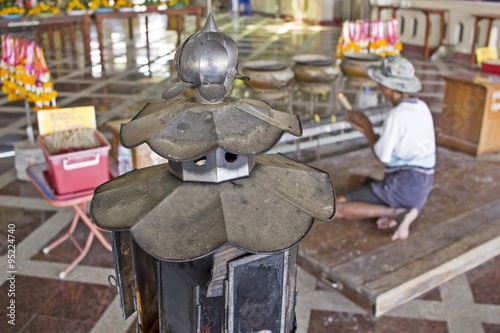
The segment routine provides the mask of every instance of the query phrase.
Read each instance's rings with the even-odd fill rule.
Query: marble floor
[[[5,95],[0,94],[0,180],[0,332],[77,333],[135,332],[135,317],[122,320],[117,292],[108,282],[108,276],[114,274],[112,254],[96,241],[82,262],[61,281],[57,274],[79,254],[71,242],[65,242],[46,255],[42,250],[52,239],[64,232],[71,222],[73,211],[69,208],[56,208],[48,204],[31,183],[17,179],[13,156],[9,156],[14,142],[26,139],[26,120],[24,102],[8,102]],[[500,333],[500,258],[497,257],[457,277],[426,294],[380,317],[374,317],[333,290],[327,289],[306,272],[299,268],[297,319],[299,333],[347,332],[408,333]],[[165,85],[176,80],[172,62],[175,50],[176,34],[165,30],[166,21],[159,17],[151,18],[149,44],[144,40],[144,22],[134,22],[134,40],[128,40],[126,21],[109,21],[105,26],[105,71],[101,63],[95,28],[91,30],[92,65],[85,65],[81,47],[76,55],[59,48],[46,50],[47,61],[59,93],[58,102],[59,107],[90,105],[96,106],[98,127],[102,128],[110,120],[133,116],[146,101],[159,101]],[[339,28],[308,26],[255,15],[236,18],[221,13],[216,18],[219,28],[238,42],[240,65],[250,60],[269,59],[290,61],[294,55],[309,53],[333,56],[339,33]],[[444,83],[440,76],[453,71],[466,70],[466,62],[427,62],[419,52],[404,52],[414,64],[425,89],[417,95],[428,103],[438,126],[442,106]],[[15,284],[7,272],[8,231],[10,225],[15,225],[16,264]],[[293,111],[301,114],[304,123],[312,121],[308,111],[309,95],[295,91],[293,98]],[[252,91],[244,85],[236,85],[233,92],[237,96],[251,96]],[[15,299],[15,326],[8,323],[9,302]],[[327,97],[321,95],[315,106],[319,114],[328,107]],[[80,223],[75,233],[77,240],[83,243],[88,230]],[[194,31],[195,21],[187,17],[183,39]],[[486,157],[497,163],[500,159],[495,155]],[[284,101],[276,101],[276,107],[283,107]]]

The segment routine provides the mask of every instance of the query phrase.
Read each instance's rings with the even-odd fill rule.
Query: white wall
[[[450,10],[445,17],[448,24],[447,32],[445,36],[445,43],[456,45],[455,52],[470,53],[473,37],[474,19],[470,14],[495,14],[500,15],[500,3],[471,1],[447,0],[410,0],[412,7],[398,10],[396,15],[400,23],[404,17],[405,29],[400,40],[405,44],[411,45],[424,46],[426,19],[423,13],[412,8],[429,8]],[[326,22],[335,20],[343,17],[342,8],[343,2],[352,0],[252,0],[252,10],[270,14],[277,15],[279,1],[280,15],[285,15],[305,20]],[[430,47],[434,48],[439,45],[440,15],[431,15],[431,28]],[[479,46],[485,45],[487,21],[480,22]],[[370,0],[373,5],[386,5],[399,4],[401,0]],[[492,37],[498,36],[497,32],[500,30],[500,19],[493,23],[494,31]],[[494,38],[492,46],[496,46],[500,51],[500,38]],[[390,15],[388,11],[384,11],[382,17],[387,19]],[[463,30],[461,41],[459,38],[461,26]],[[373,18],[377,11],[372,11]],[[416,28],[414,33],[415,23]]]
[[[445,43],[456,45],[455,51],[462,53],[470,53],[473,38],[474,24],[474,19],[470,14],[500,15],[500,3],[470,1],[436,0],[411,0],[412,7],[430,8],[437,9],[445,9],[450,11],[446,15],[446,20],[448,24],[447,32],[445,36]],[[407,9],[401,9],[397,11],[398,22],[401,22],[401,18],[405,18],[405,30],[401,37],[402,42],[405,44],[423,46],[425,35],[425,15],[417,10]],[[438,15],[432,15],[431,24],[431,31],[430,46],[434,47],[438,46],[439,40],[439,35],[440,19]],[[485,20],[480,22],[479,42],[479,46],[485,45],[487,31],[487,21]],[[372,4],[387,5],[400,2],[392,0],[372,0]],[[500,19],[493,22],[494,31],[492,37],[498,36],[497,32],[500,28]],[[491,46],[495,46],[500,49],[500,38],[493,38]],[[413,34],[414,21],[418,23],[415,37]],[[462,40],[459,40],[461,26],[463,27],[462,36]],[[388,11],[385,11],[383,17],[387,18]]]

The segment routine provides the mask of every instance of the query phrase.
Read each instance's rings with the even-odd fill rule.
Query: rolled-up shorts
[[[347,201],[364,202],[388,206],[395,208],[417,208],[420,212],[426,202],[432,187],[434,175],[432,169],[428,170],[424,169],[416,172],[416,168],[408,167],[399,167],[397,168],[387,169],[384,175],[384,179],[380,181],[369,179],[369,183],[356,190],[344,193]]]

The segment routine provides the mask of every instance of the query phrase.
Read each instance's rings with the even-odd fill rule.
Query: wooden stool
[[[500,19],[500,15],[483,15],[477,14],[479,15],[472,15],[475,19],[473,38],[472,47],[471,45],[470,63],[470,67],[471,69],[475,67],[475,62],[476,64],[475,58],[476,44],[478,40],[479,22],[484,19],[488,20],[488,26],[486,38],[486,45],[488,44],[490,36],[493,21],[499,19]]]
[[[431,15],[439,15],[441,19],[440,30],[440,34],[439,45],[443,44],[445,29],[445,13],[449,12],[447,10],[418,8],[414,8],[415,10],[419,10],[423,12],[426,16],[425,44],[424,45],[424,55],[425,59],[429,59],[430,53],[429,42],[430,38],[431,22]]]
[[[203,6],[189,6],[181,8],[176,8],[158,9],[153,11],[137,12],[133,11],[129,12],[122,12],[116,11],[108,12],[94,13],[94,18],[96,26],[101,62],[104,71],[105,70],[104,51],[104,45],[103,22],[106,20],[113,19],[128,20],[129,30],[129,38],[133,40],[133,30],[132,19],[136,18],[142,15],[145,15],[146,41],[149,48],[149,37],[148,15],[157,13],[160,14],[167,15],[167,17],[173,16],[180,17],[186,15],[196,15],[196,31],[201,31],[201,19],[203,11]],[[180,24],[177,24],[177,45],[180,45],[181,39],[182,28]]]

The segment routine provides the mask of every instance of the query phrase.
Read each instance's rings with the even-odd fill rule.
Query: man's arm
[[[369,119],[363,112],[357,111],[352,111],[347,114],[344,120],[353,126],[357,130],[364,134],[367,139],[370,146],[373,150],[373,148],[378,139],[378,137],[375,133],[373,129],[373,125]]]
[[[364,134],[367,139],[373,154],[378,161],[383,164],[383,163],[375,152],[374,147],[379,138],[379,137],[374,131],[373,126],[371,122],[367,116],[363,112],[357,111],[350,111],[343,120],[352,125],[353,128],[359,131]]]

